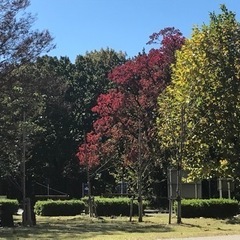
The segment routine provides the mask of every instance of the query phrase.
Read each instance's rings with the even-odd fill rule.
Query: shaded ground
[[[179,239],[177,240],[188,238],[187,240],[203,240],[196,238],[200,236],[210,236],[219,235],[215,238],[202,238],[205,240],[220,240],[224,239],[228,240],[226,235],[233,234],[234,235],[240,234],[240,228],[239,219],[222,220],[198,218],[194,219],[183,219],[183,224],[180,225],[176,224],[176,219],[172,218],[172,225],[168,224],[168,214],[154,214],[149,216],[144,216],[144,222],[138,223],[136,218],[130,223],[128,218],[124,217],[110,218],[111,217],[101,218],[95,218],[91,219],[86,216],[62,217],[37,217],[37,226],[31,228],[27,227],[17,226],[13,228],[0,228],[0,239],[52,239],[74,239],[115,240],[142,240]],[[239,236],[233,236],[230,240],[240,240]],[[21,219],[15,216],[15,223],[19,222],[20,224]],[[224,235],[224,238],[220,237]]]
[[[4,228],[0,229],[0,239],[56,239],[92,239],[97,236],[102,235],[107,235],[112,236],[116,234],[121,235],[121,233],[125,235],[133,233],[140,233],[138,234],[149,232],[154,233],[169,232],[172,230],[169,226],[147,221],[144,222],[144,226],[140,224],[136,221],[130,223],[126,218],[122,219],[121,218],[110,220],[110,218],[106,219],[102,218],[98,219],[90,219],[86,217],[76,216],[78,217],[53,217],[49,218],[43,217],[38,218],[37,225],[33,227],[25,227],[18,226],[14,228]]]

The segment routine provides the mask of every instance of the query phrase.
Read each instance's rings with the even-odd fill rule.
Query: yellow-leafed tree
[[[239,156],[240,158],[240,24],[236,19],[235,14],[227,9],[225,5],[221,5],[221,14],[210,13],[210,23],[194,28],[191,38],[187,39],[185,44],[177,54],[177,59],[176,63],[173,67],[172,83],[167,88],[165,92],[159,98],[159,113],[158,124],[160,143],[168,158],[172,159],[171,164],[176,164],[180,161],[183,168],[190,171],[189,176],[194,179],[215,176],[238,176],[240,171]]]

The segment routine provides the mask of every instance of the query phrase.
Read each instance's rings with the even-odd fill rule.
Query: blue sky
[[[33,27],[40,30],[48,29],[53,37],[57,48],[53,50],[48,55],[57,56],[68,56],[73,63],[77,55],[83,55],[88,51],[98,50],[109,47],[117,51],[121,51],[126,52],[129,57],[135,56],[145,48],[147,52],[149,48],[146,44],[151,34],[160,30],[166,27],[174,27],[180,29],[184,36],[190,37],[193,25],[201,25],[209,22],[209,13],[214,11],[218,14],[220,4],[225,4],[229,10],[235,12],[238,20],[240,19],[240,0],[140,0],[31,0],[31,5],[27,10],[37,17]]]

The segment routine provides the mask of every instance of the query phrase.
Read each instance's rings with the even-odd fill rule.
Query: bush
[[[19,203],[18,202],[17,200],[8,199],[2,198],[0,198],[0,212],[1,226],[5,227],[12,227],[14,224],[13,220],[13,216],[12,216],[16,211],[17,213]]]
[[[226,199],[184,199],[186,200],[182,200],[182,217],[189,218],[199,217],[220,218],[224,218],[231,217],[237,214],[238,214],[239,210],[238,202],[236,200]],[[177,207],[177,204],[175,204],[175,207]]]
[[[94,203],[96,210],[96,214],[99,216],[118,216],[120,215],[125,216],[129,216],[130,214],[130,198],[124,197],[107,198],[103,197],[94,197]],[[134,200],[133,203],[133,215],[137,215],[138,213],[138,204],[137,200]],[[88,201],[87,197],[86,199],[85,197],[84,200],[87,204]],[[146,202],[143,203],[144,207],[143,205],[144,209],[146,205]]]
[[[34,207],[34,210],[37,215],[46,216],[72,216],[80,214],[85,209],[85,205],[83,201],[79,200],[47,200],[43,201],[37,201]]]
[[[13,213],[17,212],[19,205],[18,201],[13,199],[0,198],[0,202],[1,210],[6,211],[12,214],[15,214]]]

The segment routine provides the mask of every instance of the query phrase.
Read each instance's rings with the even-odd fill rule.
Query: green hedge
[[[231,217],[239,213],[239,206],[237,201],[236,200],[226,199],[185,199],[183,200],[182,201],[182,217],[189,218],[199,217],[220,218],[226,218]],[[177,202],[175,206],[177,207]]]
[[[72,216],[77,215],[82,213],[85,208],[85,205],[83,201],[79,200],[45,200],[43,201],[37,201],[34,207],[34,210],[37,215],[46,216]]]
[[[15,214],[13,213],[17,212],[19,205],[18,201],[13,199],[0,198],[0,207],[2,211],[6,211],[12,214]]]
[[[112,198],[100,197],[94,197],[94,202],[96,209],[96,214],[99,216],[121,216],[119,215],[125,216],[129,216],[130,214],[130,198],[124,197],[116,197]],[[134,200],[133,203],[133,215],[137,215],[138,213],[138,204],[137,200]],[[146,205],[146,202],[145,201],[143,205],[144,209]],[[84,200],[84,201],[88,202],[86,197]]]
[[[0,198],[0,212],[1,226],[5,227],[10,227],[14,226],[13,217],[12,215],[17,212],[19,204],[17,200],[2,198]]]

